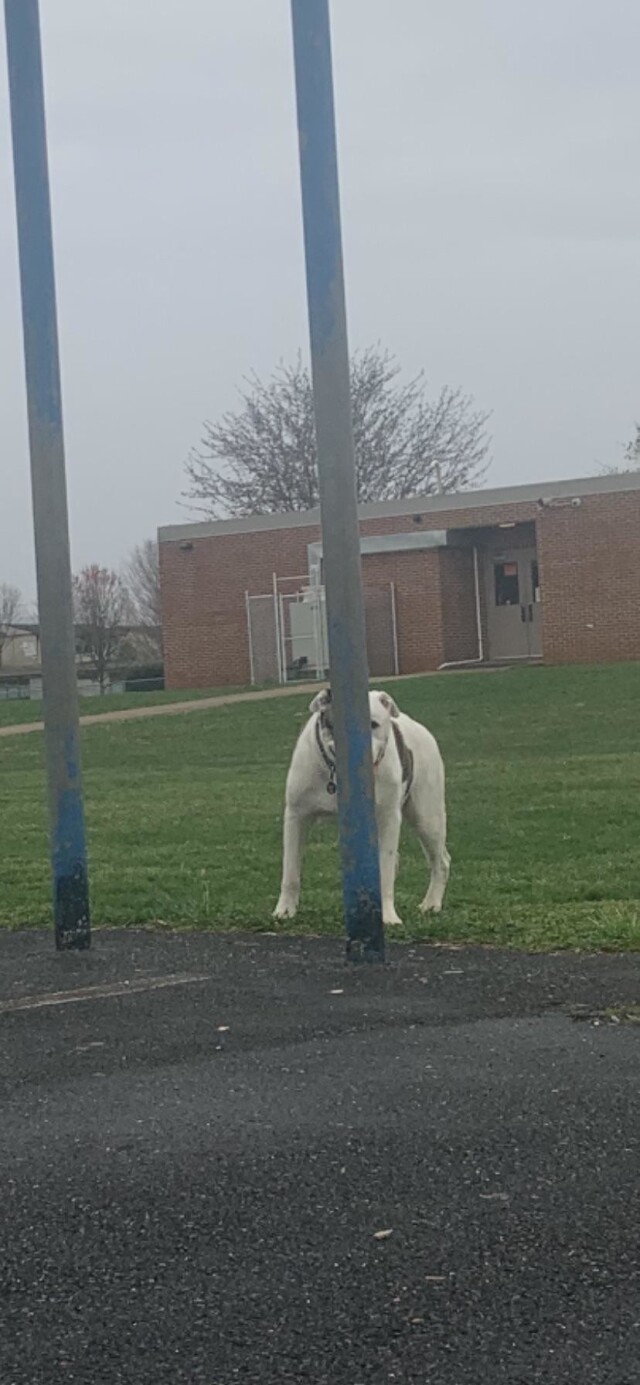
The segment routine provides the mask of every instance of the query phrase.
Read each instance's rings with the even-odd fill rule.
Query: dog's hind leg
[[[308,820],[287,806],[284,816],[283,839],[283,866],[280,896],[274,914],[274,918],[293,918],[297,912],[300,892],[302,861]]]
[[[441,911],[450,871],[450,858],[446,844],[446,813],[443,804],[439,811],[434,812],[432,804],[430,811],[413,801],[407,808],[407,817],[415,829],[430,869],[430,880],[427,892],[419,907],[422,912],[432,912],[436,913]]]
[[[399,844],[401,825],[401,812],[393,810],[378,814],[379,854],[383,921],[385,925],[398,925],[402,923],[396,911],[394,902],[395,882],[399,858]]]

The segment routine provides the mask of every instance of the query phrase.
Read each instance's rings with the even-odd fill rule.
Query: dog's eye
[[[375,730],[379,729],[379,722],[375,721],[371,721],[371,730]]]

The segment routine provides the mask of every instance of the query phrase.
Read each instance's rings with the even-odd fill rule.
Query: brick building
[[[444,665],[519,659],[542,659],[548,663],[587,663],[640,659],[640,476],[629,474],[366,505],[360,508],[363,578],[372,643],[371,673],[390,673],[389,639],[373,641],[374,628],[386,610],[395,667],[401,674],[434,670]],[[278,642],[278,607],[291,622],[322,578],[322,547],[317,511],[165,527],[159,531],[166,683],[170,688],[219,686],[260,681],[269,670],[270,642]],[[286,677],[286,649],[279,643],[280,675]],[[300,667],[313,671],[313,660],[301,659]],[[290,622],[292,650],[297,637]]]

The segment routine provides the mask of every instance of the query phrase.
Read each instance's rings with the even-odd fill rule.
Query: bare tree
[[[626,445],[624,453],[625,465],[625,470],[638,470],[640,467],[640,424],[635,424],[635,437]]]
[[[450,492],[477,485],[486,471],[489,441],[486,429],[489,416],[474,409],[473,400],[458,389],[443,388],[435,399],[429,399],[423,374],[403,384],[398,379],[401,367],[393,356],[376,345],[354,355],[351,364],[352,411],[359,501],[366,502]],[[224,414],[218,423],[206,422],[201,445],[189,455],[185,468],[189,484],[184,497],[197,503],[192,507],[210,515],[243,515],[306,510],[318,504],[317,464],[312,385],[309,372],[299,357],[295,365],[282,365],[265,383],[253,374],[240,392],[241,409]]]
[[[20,590],[16,587],[5,583],[0,583],[0,667],[2,663],[3,651],[11,632],[11,627],[15,624],[22,605],[22,598]]]
[[[104,693],[109,670],[120,656],[130,623],[130,600],[126,587],[117,573],[93,564],[83,569],[73,580],[74,612],[78,653],[88,657],[100,687],[100,693]]]
[[[124,579],[128,587],[137,623],[142,626],[148,626],[157,629],[161,626],[161,607],[158,545],[154,540],[149,539],[135,546],[126,565]]]
[[[601,475],[623,475],[637,472],[640,468],[640,424],[635,423],[635,436],[622,448],[622,458],[618,464],[603,464],[598,467]]]

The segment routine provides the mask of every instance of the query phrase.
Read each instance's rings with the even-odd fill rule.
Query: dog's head
[[[394,700],[385,691],[372,691],[369,695],[373,766],[379,764],[385,752],[391,729],[391,720],[399,717],[399,710]],[[309,706],[312,714],[319,715],[321,732],[327,751],[331,756],[335,757],[334,724],[333,707],[330,688],[316,695]]]
[[[331,758],[335,759],[334,727],[332,698],[330,689],[324,689],[312,699],[309,710],[312,714],[319,716],[320,732],[327,752]]]
[[[372,741],[372,750],[374,766],[380,763],[384,755],[391,732],[392,720],[397,719],[400,715],[398,707],[393,698],[386,692],[376,690],[369,693]]]

